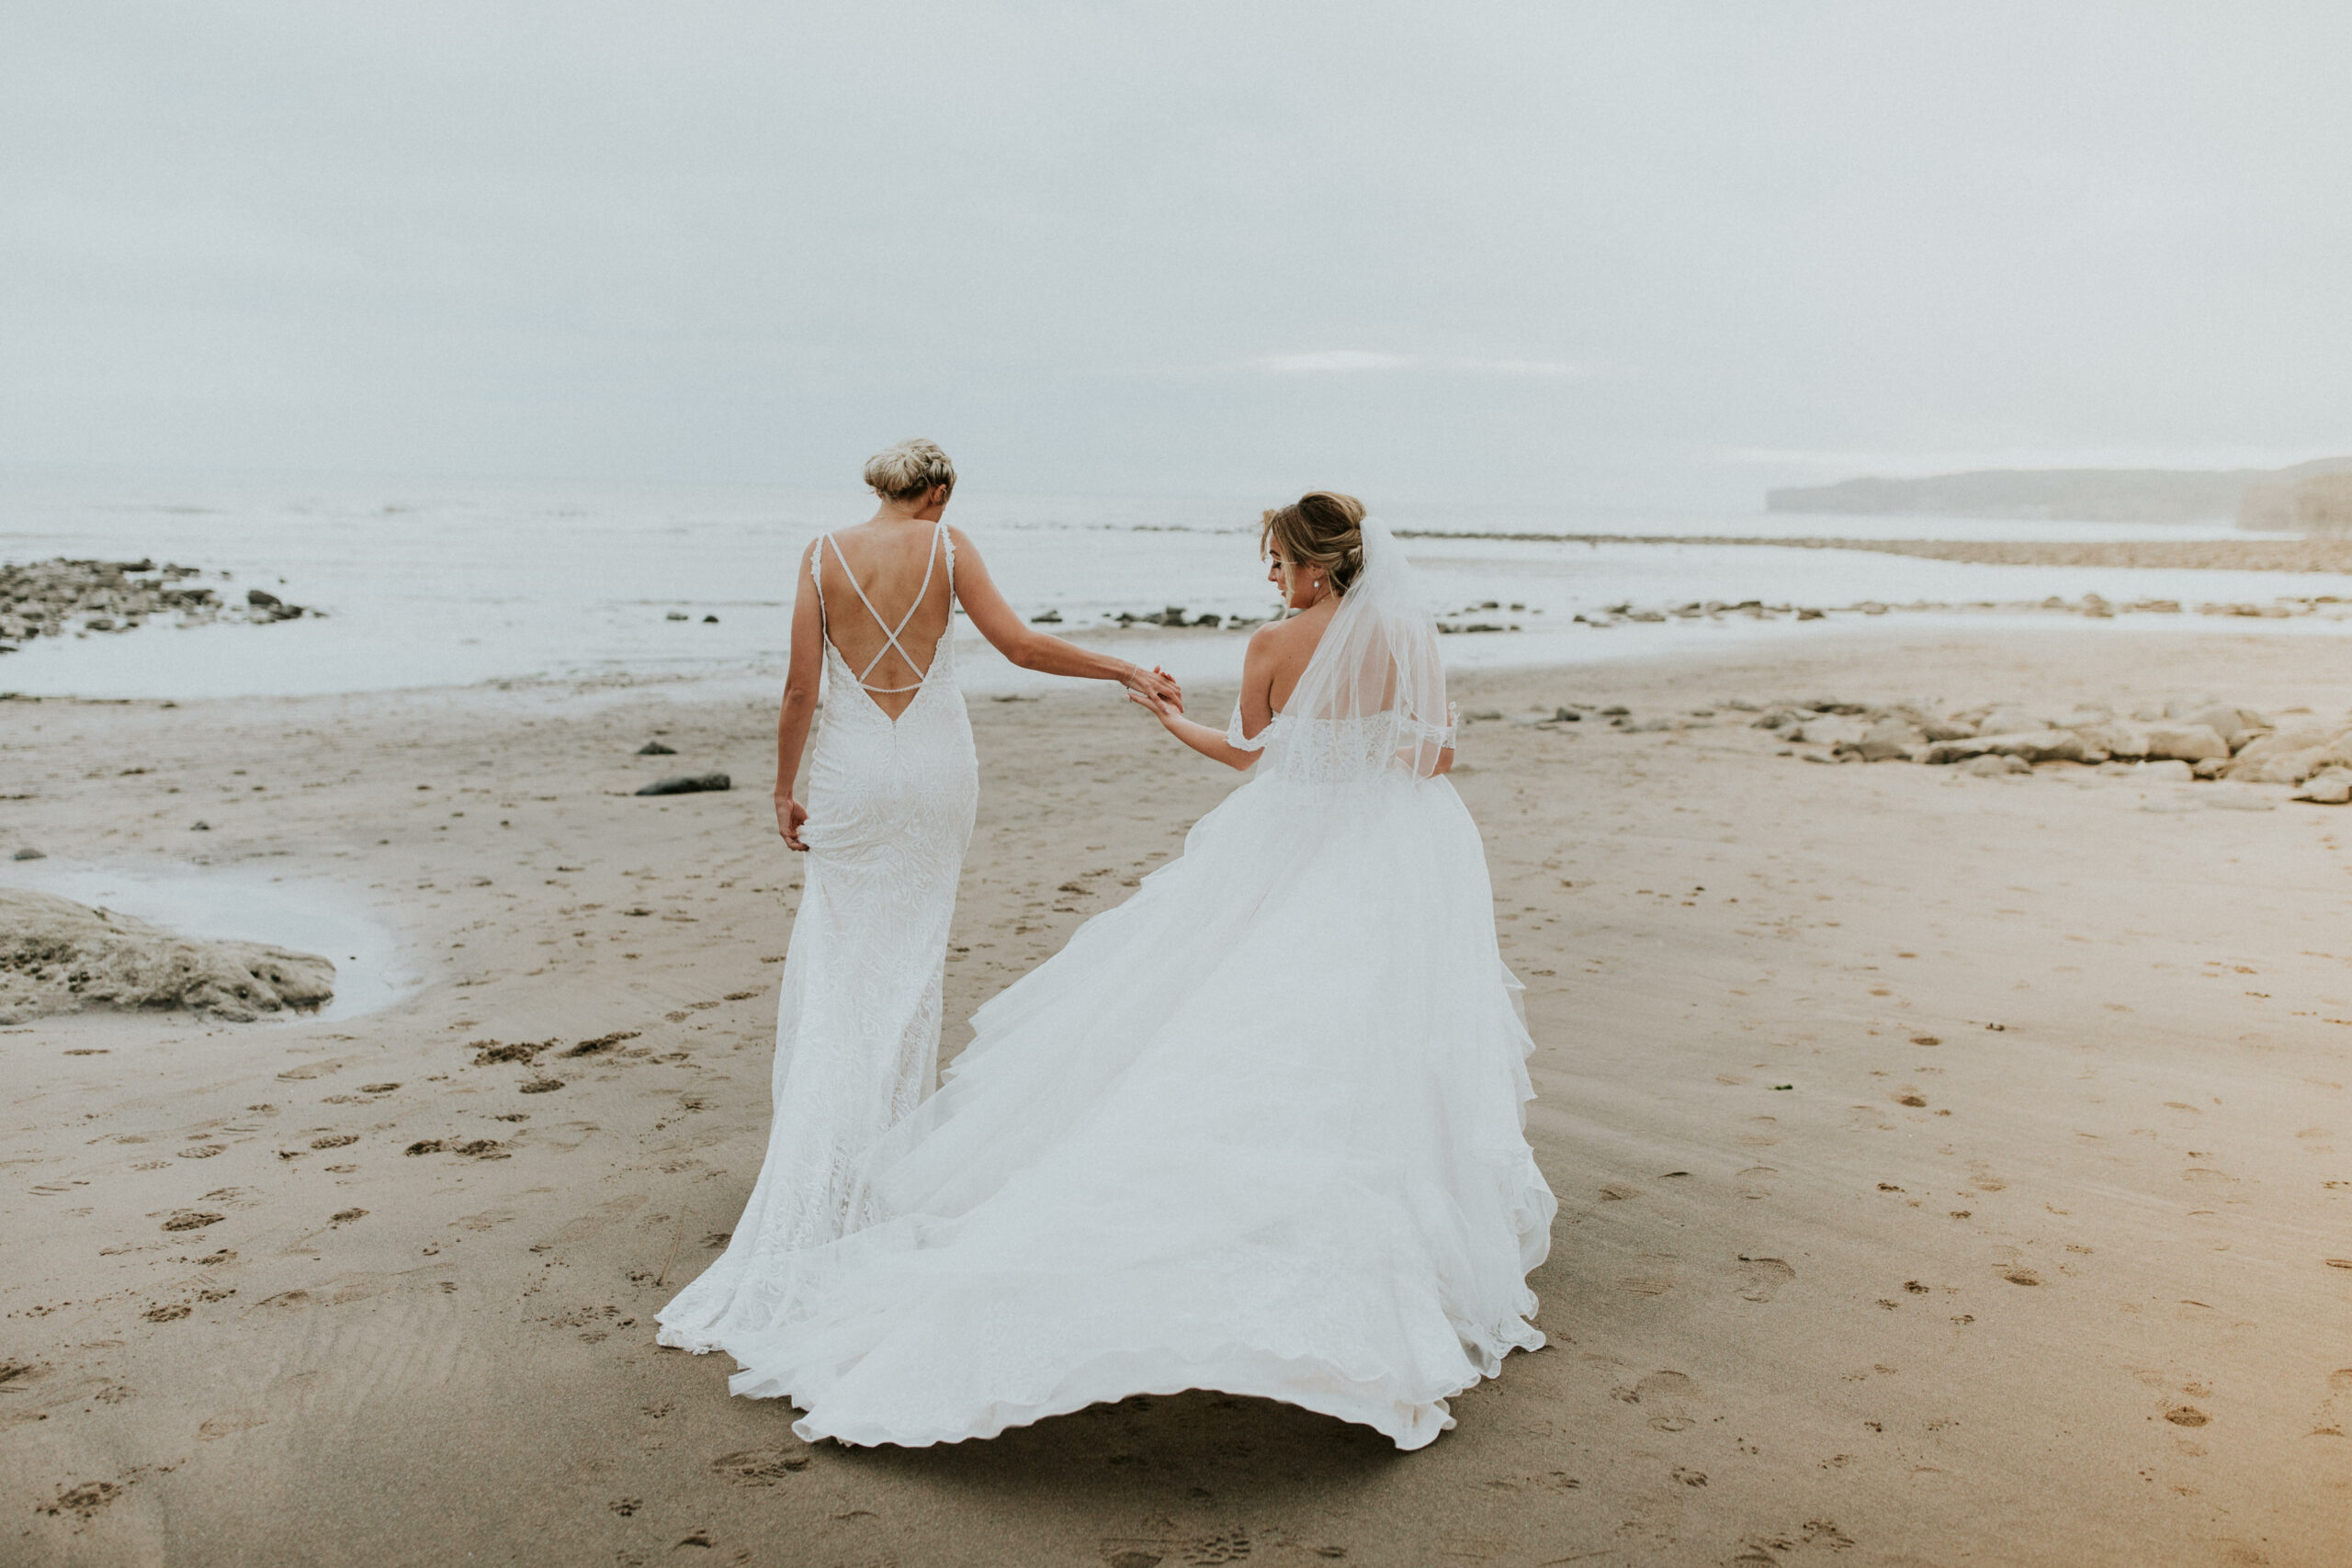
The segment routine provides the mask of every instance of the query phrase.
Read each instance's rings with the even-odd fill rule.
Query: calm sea
[[[144,627],[132,633],[39,640],[0,660],[0,689],[51,695],[175,697],[441,687],[503,681],[774,680],[780,671],[797,551],[815,534],[869,515],[863,492],[758,488],[440,481],[0,470],[0,560],[64,556],[178,560],[327,611],[327,617],[264,626]],[[1574,618],[1612,604],[1661,609],[1704,600],[1818,605],[2036,601],[2047,596],[2250,600],[2346,592],[2346,580],[2285,574],[1972,566],[1868,552],[1418,538],[1408,546],[1445,610],[1496,604],[1519,632],[1449,638],[1448,654],[1463,665],[1589,663],[1744,639],[1868,634],[1859,616],[1819,622],[1679,621],[1592,630]],[[1123,613],[1264,616],[1274,607],[1256,550],[1252,501],[974,493],[958,498],[949,515],[971,536],[1009,599],[1027,616],[1053,612],[1082,637]],[[1393,527],[1430,531],[2076,539],[2230,537],[2230,527],[1670,513],[1417,504],[1384,511]],[[1193,631],[1137,640],[1133,650],[1199,681],[1229,678],[1238,668],[1239,638]],[[964,663],[967,685],[1001,689],[1034,683],[977,646]],[[2351,623],[2303,621],[2291,629],[2344,631]]]

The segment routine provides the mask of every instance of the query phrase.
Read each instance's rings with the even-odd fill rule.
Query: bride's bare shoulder
[[[1298,643],[1297,629],[1293,621],[1276,619],[1253,630],[1246,646],[1245,658],[1251,660],[1280,658]]]

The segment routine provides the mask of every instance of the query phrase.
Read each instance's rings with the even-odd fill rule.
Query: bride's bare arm
[[[951,529],[956,545],[956,592],[976,629],[1015,666],[1049,674],[1114,681],[1135,693],[1181,704],[1181,687],[1163,672],[1089,649],[1035,629],[1023,623],[993,582],[978,552],[960,529]]]
[[[776,780],[775,789],[777,826],[789,849],[806,851],[798,832],[808,815],[793,793],[819,695],[823,653],[821,615],[810,570],[815,546],[802,556],[793,617],[788,671],[778,723]]]
[[[1181,702],[1161,701],[1145,694],[1131,694],[1131,699],[1150,709],[1171,736],[1203,755],[1243,772],[1258,761],[1260,751],[1233,746],[1224,732],[1183,716]],[[1244,736],[1254,739],[1272,720],[1270,695],[1274,656],[1268,627],[1254,635],[1246,652],[1240,708]]]

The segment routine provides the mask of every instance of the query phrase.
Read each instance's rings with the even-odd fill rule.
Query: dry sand
[[[2226,784],[2148,791],[2062,769],[2006,782],[1902,764],[1807,767],[1735,718],[1674,734],[1476,726],[1458,782],[1487,837],[1505,953],[1527,982],[1539,1092],[1530,1133],[1562,1203],[1550,1261],[1534,1277],[1552,1345],[1456,1403],[1459,1427],[1421,1453],[1289,1407],[1199,1393],[1094,1409],[985,1442],[917,1452],[803,1446],[783,1405],[726,1397],[727,1361],[654,1348],[651,1313],[714,1254],[762,1156],[775,982],[797,875],[769,828],[767,704],[657,687],[182,705],[7,704],[7,840],[126,866],[180,858],[337,874],[393,901],[430,982],[392,1010],[337,1025],[88,1015],[0,1032],[12,1092],[0,1184],[0,1562],[19,1563],[1210,1564],[2339,1563],[2352,1557],[2351,809],[2152,810]],[[1157,863],[1231,783],[1100,689],[973,705],[985,791],[948,972],[957,1020]],[[2342,707],[2340,645],[2330,639],[2155,635],[2109,624],[2006,637],[1889,626],[1730,658],[1462,680],[1465,707],[1617,700],[1645,716],[1782,695],[2130,700],[2210,688],[2256,707]],[[735,792],[662,800],[621,795],[662,770],[729,769]],[[551,1042],[535,1060],[479,1063],[486,1043]],[[661,731],[677,758],[630,755]]]

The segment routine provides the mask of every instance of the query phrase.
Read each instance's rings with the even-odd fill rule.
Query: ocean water
[[[0,659],[0,689],[41,694],[171,698],[426,688],[523,681],[773,680],[780,673],[798,552],[817,534],[868,516],[871,500],[859,491],[0,470],[0,559],[152,557],[232,573],[231,591],[253,585],[327,612],[324,618],[40,639]],[[1970,565],[1866,552],[1742,546],[1587,545],[1466,537],[1408,540],[1442,607],[1505,606],[1471,618],[1516,623],[1518,633],[1449,638],[1448,655],[1463,665],[1598,663],[1690,645],[1855,632],[1832,622],[1677,621],[1595,631],[1574,619],[1616,604],[1659,609],[1706,599],[1824,605],[2038,601],[2048,596],[2245,601],[2352,592],[2352,581],[2337,576]],[[1081,637],[1122,613],[1266,616],[1276,605],[1256,552],[1255,501],[975,494],[951,507],[1010,601],[1026,616],[1054,611]],[[2231,528],[1736,513],[1646,513],[1419,502],[1382,512],[1395,528],[1465,534],[1514,532],[2061,540],[2240,536]],[[1123,634],[1122,651],[1202,681],[1238,673],[1241,640],[1228,634]],[[959,652],[968,686],[995,691],[1035,686],[962,628]],[[2352,631],[2352,619],[2227,623],[2231,630]],[[2215,624],[2191,614],[2167,619],[2189,631]]]

